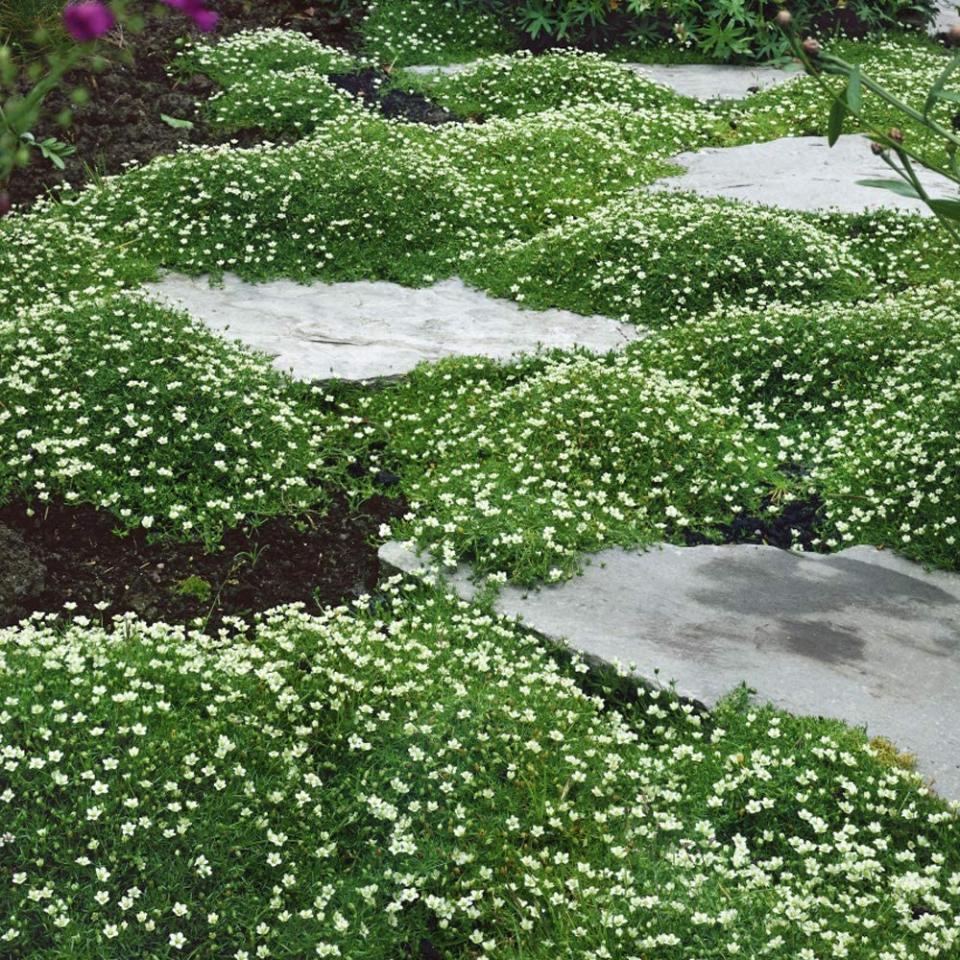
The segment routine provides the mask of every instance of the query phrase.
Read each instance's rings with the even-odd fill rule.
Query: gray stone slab
[[[881,207],[932,215],[923,202],[882,189],[862,186],[857,182],[864,179],[896,179],[896,175],[881,158],[871,152],[869,139],[858,135],[843,135],[831,149],[824,137],[790,137],[762,143],[684,153],[674,158],[674,162],[687,169],[683,174],[662,179],[650,187],[654,190],[689,190],[708,196],[723,196],[731,199],[803,211],[833,208],[850,214]],[[931,196],[957,198],[957,186],[945,178],[926,171],[918,171],[922,183]]]
[[[952,27],[960,25],[960,5],[954,0],[941,0],[938,4],[938,9],[936,19],[932,28],[934,33],[944,32],[948,32]]]
[[[882,735],[917,757],[920,770],[943,796],[960,802],[960,575],[929,571],[893,553],[858,546],[832,555],[800,554],[763,546],[703,546],[684,548],[666,545],[643,552],[611,549],[592,556],[582,576],[534,591],[504,586],[496,607],[542,635],[601,660],[632,665],[639,676],[675,682],[679,693],[710,705],[745,681],[761,699],[795,713],[835,717],[866,728],[871,736]],[[424,561],[402,544],[393,541],[380,548],[384,564],[409,573],[424,569]],[[475,594],[468,567],[446,574],[452,586],[467,599]]]
[[[661,65],[657,64],[623,64],[624,67],[659,84],[670,88],[681,95],[703,100],[717,99],[732,100],[743,99],[755,92],[787,82],[802,74],[802,68],[793,65],[783,68],[764,65],[751,66],[692,64]]]
[[[541,347],[569,349],[578,346],[604,353],[645,335],[641,329],[603,317],[586,317],[563,310],[527,311],[510,301],[495,299],[452,278],[428,288],[413,289],[386,282],[367,282],[303,285],[284,280],[253,285],[228,274],[222,287],[211,287],[207,278],[192,278],[172,274],[144,288],[150,295],[181,307],[214,330],[274,357],[275,367],[309,380],[334,379],[361,380],[405,374],[420,362],[455,355],[480,355],[500,359]]]
[[[625,63],[610,61],[614,65],[641,75],[682,95],[704,100],[715,99],[742,99],[759,90],[791,80],[803,71],[792,65],[784,68],[762,65],[750,66],[695,64],[681,64],[669,65]],[[449,75],[461,73],[473,65],[468,63],[440,66],[425,65],[405,68],[408,72],[424,75],[439,73]]]

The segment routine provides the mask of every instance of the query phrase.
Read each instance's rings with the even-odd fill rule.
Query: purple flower
[[[82,42],[94,40],[106,34],[114,25],[115,19],[111,10],[98,0],[83,0],[83,2],[71,3],[64,8],[63,15],[64,25],[73,38]]]
[[[209,32],[214,29],[218,21],[218,16],[215,12],[205,9],[203,0],[162,0],[166,5],[179,10],[192,19],[197,28],[204,32]]]

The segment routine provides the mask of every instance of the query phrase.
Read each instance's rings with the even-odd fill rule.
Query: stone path
[[[682,153],[673,160],[687,170],[683,174],[663,179],[650,188],[657,190],[690,190],[708,196],[716,196],[803,211],[833,208],[852,214],[881,206],[932,215],[921,201],[880,189],[858,185],[861,179],[896,179],[896,174],[878,157],[871,152],[868,139],[859,135],[843,135],[831,149],[824,137],[790,137],[763,143]],[[932,196],[957,198],[957,188],[951,181],[927,171],[918,171],[922,184]]]
[[[505,360],[515,353],[535,351],[538,347],[567,349],[579,346],[604,353],[645,335],[639,328],[602,317],[586,317],[562,310],[523,311],[513,302],[491,298],[453,278],[428,288],[412,289],[385,282],[366,282],[304,285],[285,280],[253,285],[228,274],[222,287],[211,287],[207,278],[192,278],[172,274],[144,288],[148,293],[181,307],[214,330],[275,357],[275,366],[305,380],[338,379],[358,380],[406,374],[420,362],[453,355],[481,355]]]
[[[672,89],[679,94],[698,99],[742,99],[759,90],[791,80],[802,72],[801,68],[792,66],[782,68],[762,65],[754,66],[684,64],[671,65],[624,63],[610,62]],[[438,73],[453,75],[468,69],[472,64],[463,63],[444,66],[417,66],[405,68],[408,72],[418,74],[431,74]]]
[[[861,546],[832,555],[799,554],[764,546],[665,546],[644,552],[612,549],[593,556],[581,577],[536,591],[504,587],[496,607],[542,635],[601,660],[633,664],[640,677],[676,683],[679,693],[710,705],[745,681],[760,699],[796,713],[827,716],[866,726],[870,736],[882,735],[917,757],[920,771],[934,780],[938,793],[960,802],[960,575],[927,571],[897,555]],[[381,547],[381,558],[388,567],[410,573],[424,568],[424,562],[400,543],[390,542]],[[449,582],[465,599],[475,595],[468,567],[449,574]]]

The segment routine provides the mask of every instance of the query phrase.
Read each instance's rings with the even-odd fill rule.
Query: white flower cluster
[[[324,46],[299,33],[278,29],[242,31],[214,44],[193,42],[175,60],[175,68],[182,72],[203,72],[222,88],[198,105],[216,126],[229,130],[257,128],[272,132],[306,133],[325,121],[340,116],[359,115],[364,111],[358,99],[328,83],[328,74],[356,72],[365,64],[336,48]]]
[[[302,401],[288,382],[270,369],[269,362],[215,336],[198,322],[145,300],[123,296],[78,305],[47,305],[25,310],[0,330],[0,492],[42,504],[59,497],[69,504],[91,504],[115,514],[122,529],[139,527],[215,546],[224,529],[276,514],[298,512],[325,501],[315,479],[329,472],[323,418]]]
[[[662,691],[647,693],[626,714],[585,693],[575,679],[586,667],[563,668],[520,631],[458,601],[393,582],[376,613],[339,609],[315,619],[291,607],[270,612],[252,631],[243,626],[211,638],[180,628],[120,618],[109,627],[36,621],[0,632],[0,807],[9,811],[0,845],[4,863],[2,949],[10,956],[85,954],[244,960],[274,957],[396,957],[426,938],[441,955],[607,958],[800,957],[953,958],[960,943],[960,821],[903,769],[883,763],[861,734],[830,722],[801,720],[731,702],[706,718]]]
[[[670,106],[682,112],[698,111],[705,123],[713,119],[710,108],[684,98],[602,55],[574,50],[557,50],[538,56],[525,52],[478,59],[462,70],[450,75],[440,73],[422,77],[400,72],[397,82],[412,89],[417,89],[456,114],[463,116],[500,116],[514,118],[525,114],[589,103],[598,105],[625,104],[638,109],[646,109]]]
[[[831,549],[862,543],[891,546],[924,562],[954,569],[960,567],[960,485],[951,465],[959,454],[956,424],[960,422],[960,287],[951,281],[876,302],[851,305],[821,303],[814,312],[804,306],[775,305],[762,310],[717,310],[712,316],[696,318],[640,345],[635,351],[651,368],[696,381],[716,403],[730,404],[753,423],[758,441],[765,437],[772,459],[802,473],[797,494],[815,495],[824,502],[823,546]]]
[[[513,45],[512,39],[496,19],[475,5],[468,6],[456,0],[376,0],[369,4],[369,11],[361,26],[365,52],[386,65],[438,64],[473,59],[482,54],[505,51]]]
[[[320,75],[348,72],[362,65],[363,61],[339,48],[321,44],[302,33],[276,28],[239,31],[212,44],[205,40],[187,41],[174,62],[174,68],[180,73],[199,72],[225,87],[233,82],[248,79],[255,71],[266,75],[306,68],[313,69]]]
[[[546,359],[508,383],[509,368],[467,360],[421,368],[396,390],[374,399],[369,416],[392,439],[390,453],[403,461],[411,516],[396,532],[431,547],[437,558],[452,566],[466,554],[481,571],[504,572],[519,581],[554,580],[571,573],[580,551],[680,537],[689,528],[705,531],[747,509],[755,509],[774,482],[773,469],[734,410],[712,404],[705,392],[686,380],[673,380],[622,352],[606,358],[560,355]]]
[[[636,323],[663,325],[722,304],[804,300],[812,298],[847,299],[873,283],[872,271],[853,256],[849,242],[830,237],[805,218],[789,212],[680,193],[652,194],[643,188],[625,191],[581,217],[571,217],[525,241],[507,242],[467,272],[472,279],[495,292],[537,308],[562,307],[587,315],[600,314]]]

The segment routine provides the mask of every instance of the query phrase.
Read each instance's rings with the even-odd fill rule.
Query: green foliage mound
[[[0,328],[0,503],[15,495],[40,504],[59,497],[69,504],[90,504],[116,515],[119,530],[142,527],[156,534],[204,542],[212,549],[227,528],[324,504],[316,481],[330,472],[323,420],[303,402],[303,390],[270,369],[269,362],[221,339],[198,322],[146,300],[120,296],[71,306],[46,305],[28,310]]]
[[[672,107],[689,110],[694,108],[694,103],[600,55],[572,50],[559,50],[536,56],[526,53],[480,59],[458,73],[426,75],[402,74],[398,82],[408,89],[418,90],[459,116],[472,117],[500,116],[509,118],[586,103],[601,105],[626,104],[638,109]]]
[[[277,28],[235,32],[213,44],[203,39],[187,43],[174,61],[173,67],[180,73],[200,72],[222,87],[229,87],[238,82],[250,80],[254,75],[268,76],[279,73],[288,73],[298,69],[311,69],[321,76],[356,69],[360,61],[338,48],[323,45],[301,33]]]
[[[943,305],[942,340],[934,323],[926,327],[933,336],[922,338],[874,382],[872,391],[846,402],[843,416],[834,422],[821,447],[808,449],[812,483],[822,489],[826,507],[826,545],[832,547],[854,543],[883,544],[923,563],[960,571],[960,480],[956,468],[960,454],[960,318]],[[935,288],[923,308],[935,318],[939,309],[934,297],[944,297],[943,304],[956,305],[958,290],[955,283]]]
[[[588,315],[601,314],[637,323],[664,325],[723,304],[848,298],[872,278],[869,270],[851,255],[847,244],[822,234],[808,219],[790,213],[679,193],[659,194],[638,190],[625,192],[581,217],[567,220],[525,242],[509,243],[469,268],[472,279],[498,295],[511,296],[534,308],[561,307]]]
[[[414,519],[394,532],[414,539],[450,566],[467,556],[481,572],[497,572],[523,582],[560,579],[575,569],[579,553],[617,544],[632,545],[666,539],[682,541],[687,528],[708,530],[746,509],[755,510],[779,480],[735,411],[712,404],[706,393],[687,381],[672,380],[621,353],[604,358],[563,355],[508,371],[470,358],[421,367],[398,387],[372,399],[362,413],[382,430],[402,474]]]
[[[960,320],[955,305],[937,298],[953,289],[952,285],[855,305],[824,303],[795,305],[773,304],[761,309],[720,309],[707,317],[696,317],[632,348],[652,369],[663,370],[668,376],[692,378],[708,389],[717,402],[734,404],[758,423],[789,432],[823,429],[833,418],[842,417],[845,404],[874,397],[879,384],[909,356],[947,346],[960,330]]]
[[[462,4],[459,0],[374,0],[361,26],[365,54],[385,65],[443,64],[468,61],[482,55],[505,52],[515,47],[514,38],[498,19],[483,9]]]
[[[327,81],[328,74],[358,71],[362,65],[360,61],[338,49],[322,45],[299,33],[278,29],[242,31],[214,44],[199,42],[189,44],[173,63],[179,73],[199,72],[205,74],[222,88],[199,106],[214,125],[227,131],[257,128],[272,133],[288,132],[302,135],[313,130],[326,120],[363,113],[360,102]]]
[[[36,622],[0,632],[0,728],[7,743],[1,799],[10,811],[2,840],[11,864],[4,895],[8,910],[0,936],[10,956],[69,957],[328,958],[395,960],[413,943],[448,957],[573,958],[653,956],[666,960],[762,955],[777,960],[822,954],[824,945],[849,944],[849,956],[952,957],[960,911],[960,824],[903,769],[886,765],[861,734],[828,721],[796,718],[730,700],[707,718],[661,691],[644,692],[623,712],[578,687],[584,664],[560,667],[533,639],[465,603],[393,583],[378,608],[338,609],[316,619],[290,607],[267,613],[254,629],[226,629],[216,637],[124,618],[107,627]]]

